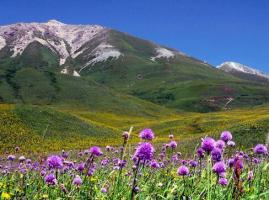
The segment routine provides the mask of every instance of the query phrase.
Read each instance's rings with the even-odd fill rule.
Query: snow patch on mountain
[[[80,74],[75,70],[70,70],[70,69],[68,66],[66,67],[59,72],[62,74],[67,74],[65,75],[71,74],[76,77],[80,77]]]
[[[253,68],[247,66],[239,63],[233,62],[225,62],[218,66],[216,67],[226,72],[231,72],[236,71],[248,74],[259,76],[264,78],[269,79],[269,75],[262,72]]]
[[[70,56],[73,58],[77,56],[84,51],[80,51],[83,45],[93,39],[96,35],[107,28],[96,25],[68,25],[60,22],[56,20],[51,20],[46,23],[21,23],[4,26],[0,26],[0,47],[2,48],[6,45],[6,41],[8,41],[8,45],[13,53],[11,57],[15,57],[21,55],[28,45],[34,41],[37,41],[42,44],[57,52],[60,57],[60,65],[64,64],[67,58]]]
[[[100,62],[103,62],[110,58],[114,59],[118,59],[119,57],[123,55],[122,53],[113,46],[109,44],[105,43],[102,43],[96,47],[93,51],[90,56],[94,56],[94,58],[92,59],[83,66],[79,71],[80,72],[88,66],[93,65]]]
[[[158,58],[170,58],[175,56],[174,52],[165,48],[159,47],[155,49],[156,51],[156,53],[157,55],[153,57],[151,57],[151,60],[154,61]]]
[[[6,46],[6,42],[4,38],[0,36],[0,50],[4,48]]]

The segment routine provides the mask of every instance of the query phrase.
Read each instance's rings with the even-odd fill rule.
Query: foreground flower
[[[178,146],[177,145],[176,141],[172,140],[171,142],[170,140],[169,147],[173,149],[174,149]]]
[[[232,139],[232,135],[229,131],[225,131],[221,133],[221,140],[223,140],[225,142],[231,141]]]
[[[152,159],[154,152],[154,146],[153,148],[152,144],[145,142],[146,143],[141,143],[137,148],[135,152],[134,156],[140,159],[140,160],[147,161]]]
[[[180,176],[185,176],[189,174],[189,170],[188,167],[187,167],[183,165],[184,166],[180,166],[177,171],[177,174]]]
[[[49,156],[47,160],[47,165],[48,163],[49,168],[58,169],[64,168],[63,167],[63,163],[61,157],[60,157],[56,155],[51,155],[53,156]]]
[[[224,162],[222,161],[215,163],[213,167],[213,170],[216,174],[221,175],[226,172],[226,166]]]
[[[262,144],[257,144],[254,149],[254,153],[256,154],[263,155],[267,154],[268,151],[266,146]]]
[[[153,140],[154,138],[154,133],[151,129],[147,128],[143,130],[142,130],[139,135],[140,138],[146,140]]]
[[[2,191],[1,198],[1,199],[6,200],[12,199],[11,198],[11,197],[9,193],[3,192]]]
[[[214,148],[211,152],[211,157],[214,162],[216,162],[221,161],[222,157],[222,151],[218,148]]]
[[[82,185],[82,178],[81,180],[80,176],[76,175],[75,179],[74,177],[72,184],[73,182],[73,185],[79,186]]]
[[[94,146],[90,148],[89,153],[94,156],[98,157],[102,155],[103,155],[103,153],[100,148],[101,147],[95,146]]]
[[[210,152],[214,149],[215,145],[215,141],[214,139],[210,137],[207,137],[203,139],[202,142],[201,148],[205,151],[209,153]]]
[[[218,184],[222,185],[223,186],[227,186],[228,184],[228,180],[225,178],[221,178],[218,180]]]
[[[49,175],[45,176],[45,182],[49,185],[56,185],[57,184],[57,180],[54,174],[47,174]]]

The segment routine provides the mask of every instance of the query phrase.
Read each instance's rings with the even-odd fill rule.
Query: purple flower
[[[222,186],[227,186],[228,184],[228,180],[227,179],[222,177],[222,179],[221,177],[218,181],[218,185],[219,184]]]
[[[124,131],[122,135],[122,136],[125,141],[129,139],[129,132],[125,131]]]
[[[152,144],[145,142],[146,143],[141,143],[137,148],[135,152],[134,156],[139,158],[139,159],[144,161],[151,160],[153,156],[154,152],[154,146],[153,148]]]
[[[225,131],[221,133],[221,140],[223,140],[225,142],[231,141],[233,137],[232,138],[232,134],[228,131]]]
[[[50,169],[51,168],[55,169],[59,169],[63,168],[63,163],[61,157],[60,157],[56,155],[51,155],[53,156],[49,156],[47,159],[47,163]]]
[[[45,176],[45,182],[49,185],[56,185],[57,184],[57,180],[54,174],[49,174]]]
[[[225,142],[222,140],[218,140],[217,142],[216,140],[215,147],[220,149],[223,150],[225,146]]]
[[[226,172],[226,166],[224,162],[222,161],[215,163],[213,167],[213,172],[214,172],[219,175],[220,175]]]
[[[140,132],[139,137],[145,140],[150,140],[154,139],[154,133],[151,129],[147,128],[145,129]]]
[[[215,140],[214,139],[210,137],[207,137],[202,140],[201,148],[205,151],[209,153],[210,152],[214,149],[215,144]]]
[[[82,185],[82,178],[81,180],[80,176],[76,175],[75,179],[74,177],[72,184],[73,182],[73,185],[79,186]]]
[[[107,193],[107,189],[105,188],[101,188],[101,192],[103,193]]]
[[[78,164],[76,168],[77,171],[82,172],[85,168],[85,163],[82,162]]]
[[[185,176],[189,174],[189,170],[188,167],[187,167],[183,165],[179,167],[177,171],[177,174],[180,176]]]
[[[222,151],[218,148],[214,148],[211,152],[211,157],[214,162],[218,162],[221,161],[222,157]]]
[[[195,168],[196,166],[197,168],[198,162],[194,160],[193,160],[192,159],[189,163],[191,167]]]
[[[205,151],[201,148],[198,148],[197,152],[197,156],[200,158],[204,158]]]
[[[257,144],[254,149],[254,153],[256,154],[263,155],[267,154],[268,151],[266,146],[262,144]]]
[[[172,140],[171,142],[170,140],[169,146],[173,149],[174,149],[178,146],[177,145],[176,141]]]
[[[16,156],[14,155],[10,155],[6,158],[10,161],[14,161],[16,158]]]
[[[253,158],[254,165],[255,164],[257,165],[260,164],[260,160],[257,158]]]
[[[156,169],[160,168],[160,165],[159,164],[156,160],[152,160],[150,164],[150,166],[151,168]]]
[[[228,161],[228,166],[231,168],[234,166],[235,160],[234,158],[230,158]]]
[[[99,157],[99,156],[103,155],[103,153],[100,148],[101,147],[95,146],[94,146],[89,149],[89,153],[94,156]]]

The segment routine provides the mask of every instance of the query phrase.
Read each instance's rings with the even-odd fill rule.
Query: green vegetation
[[[223,130],[230,130],[234,133],[238,147],[245,148],[258,142],[263,143],[266,139],[269,128],[269,106],[260,106],[250,109],[240,109],[210,113],[170,112],[166,108],[161,112],[155,112],[150,110],[146,110],[138,114],[129,114],[123,109],[119,112],[98,111],[93,109],[79,107],[53,106],[38,106],[17,104],[17,105],[2,104],[0,107],[0,132],[1,152],[10,151],[17,145],[25,152],[29,153],[58,151],[62,149],[83,149],[95,144],[103,146],[110,145],[120,145],[121,137],[122,132],[129,129],[130,126],[134,126],[134,135],[138,133],[143,127],[151,127],[156,133],[156,142],[161,142],[165,141],[168,134],[172,132],[182,148],[182,151],[188,147],[194,147],[203,135],[217,135]],[[130,142],[136,142],[135,136]]]

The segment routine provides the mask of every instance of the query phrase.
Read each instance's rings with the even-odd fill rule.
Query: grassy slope
[[[152,102],[169,107],[189,111],[205,112],[222,110],[227,102],[227,97],[233,97],[234,101],[229,106],[232,108],[243,107],[251,105],[259,105],[269,101],[269,90],[266,85],[240,79],[235,77],[193,58],[179,55],[169,61],[160,59],[155,62],[151,61],[150,57],[154,56],[154,44],[150,42],[136,38],[120,32],[114,31],[110,32],[109,42],[118,48],[125,55],[117,60],[111,60],[105,63],[100,63],[83,72],[83,75],[88,75],[99,83],[105,85],[123,93],[127,93]]]
[[[172,132],[175,136],[176,140],[180,142],[181,150],[183,151],[187,150],[189,146],[194,147],[204,135],[213,135],[217,136],[222,130],[231,130],[234,134],[235,141],[240,145],[237,146],[247,147],[255,143],[260,143],[265,141],[269,126],[269,106],[256,107],[254,112],[248,109],[238,109],[236,110],[202,114],[196,113],[174,113],[156,114],[151,116],[147,115],[141,116],[129,115],[125,113],[97,112],[94,110],[76,109],[68,107],[53,107],[18,105],[1,104],[0,107],[0,124],[1,152],[12,149],[17,145],[27,152],[49,152],[64,149],[85,149],[92,145],[119,145],[121,142],[121,134],[123,130],[128,130],[130,126],[134,126],[133,142],[137,142],[136,135],[143,127],[151,127],[157,134],[156,142],[164,142],[168,140],[167,135]]]

